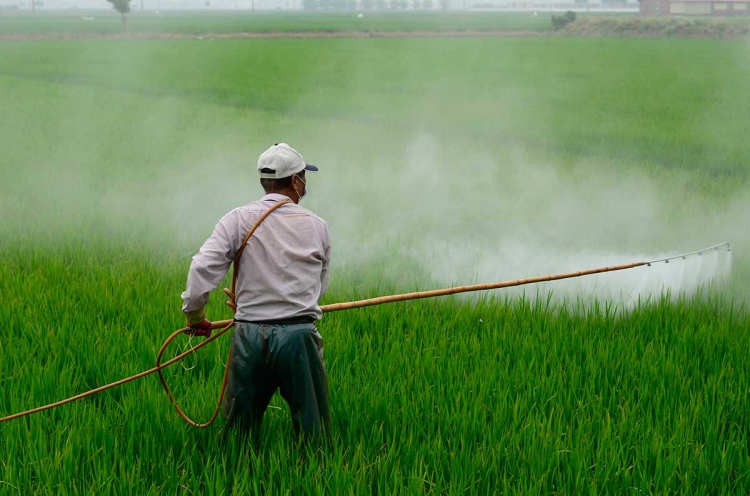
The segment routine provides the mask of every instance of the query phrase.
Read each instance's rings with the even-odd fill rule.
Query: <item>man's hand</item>
[[[211,334],[212,330],[212,322],[204,318],[201,322],[194,324],[188,324],[188,329],[186,333],[192,336],[200,336],[208,338]]]

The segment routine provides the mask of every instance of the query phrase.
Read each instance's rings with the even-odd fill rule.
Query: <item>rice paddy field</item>
[[[542,13],[534,17],[531,12],[518,13],[502,12],[458,12],[449,14],[433,11],[386,12],[374,11],[365,11],[362,18],[357,17],[361,11],[330,11],[284,12],[265,11],[253,12],[211,11],[199,13],[187,11],[138,11],[135,7],[129,18],[129,26],[131,34],[190,34],[197,35],[245,32],[250,33],[289,32],[317,32],[322,33],[345,32],[446,31],[491,31],[496,30],[519,31],[525,30],[542,31],[551,31],[551,13]],[[112,11],[63,11],[39,12],[33,15],[27,12],[4,12],[0,18],[0,34],[67,34],[71,35],[118,34],[124,30],[119,13]]]
[[[328,221],[333,241],[331,287],[322,304],[403,292],[517,278],[658,258],[728,240],[734,256],[728,280],[692,291],[664,293],[628,289],[631,283],[669,274],[664,266],[633,269],[630,276],[606,274],[583,286],[548,285],[521,290],[408,302],[326,314],[321,324],[332,406],[333,446],[317,451],[296,447],[286,405],[277,395],[267,413],[258,447],[235,435],[221,441],[222,419],[206,430],[191,428],[178,417],[153,376],[47,412],[0,424],[0,494],[746,494],[750,492],[750,319],[747,314],[750,199],[750,46],[746,41],[497,37],[463,38],[198,40],[74,39],[0,42],[0,323],[0,417],[49,403],[150,368],[164,339],[185,323],[179,307],[190,259],[224,212],[262,196],[255,169],[258,155],[273,142],[287,141],[322,170],[310,178],[304,205]],[[221,339],[165,373],[179,402],[195,419],[206,420],[214,408],[229,339]],[[212,321],[232,317],[218,290],[207,308]],[[672,264],[682,280],[702,268],[693,259]],[[173,356],[190,345],[184,337],[168,352]],[[18,29],[1,19],[3,33]]]

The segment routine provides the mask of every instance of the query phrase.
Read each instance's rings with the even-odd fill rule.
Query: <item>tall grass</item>
[[[76,491],[109,494],[287,492],[407,492],[616,493],[636,490],[652,493],[745,493],[750,487],[748,453],[748,317],[721,297],[673,303],[666,298],[625,312],[488,296],[472,303],[446,299],[392,305],[326,315],[323,322],[335,437],[334,449],[308,458],[295,447],[284,403],[275,400],[268,412],[260,447],[231,436],[223,445],[216,429],[201,431],[186,427],[175,415],[155,378],[146,379],[65,407],[0,426],[4,453],[0,479],[18,488],[17,494]],[[13,255],[25,265],[5,261],[0,270],[0,292],[11,297],[2,314],[6,329],[0,364],[3,388],[0,410],[14,412],[71,395],[151,366],[156,349],[169,331],[182,324],[168,295],[180,293],[186,264],[168,259],[144,259],[137,250],[115,257],[106,245],[87,250],[70,248],[54,252],[25,248]],[[226,340],[194,360],[174,367],[167,375],[181,404],[195,417],[207,417],[219,383]],[[341,274],[327,301],[347,300],[354,295],[345,286],[347,274]],[[213,319],[228,317],[217,297],[208,310]]]

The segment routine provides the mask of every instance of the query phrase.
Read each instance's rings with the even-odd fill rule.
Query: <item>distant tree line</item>
[[[406,10],[410,8],[417,10],[429,10],[433,8],[436,3],[432,0],[302,0],[302,5],[305,10]],[[438,0],[442,8],[446,8],[448,0]]]
[[[40,0],[31,0],[30,2],[22,1],[15,4],[10,4],[0,5],[0,11],[14,11],[23,10],[27,9],[30,5],[31,10],[35,11],[36,8],[40,8],[45,6],[44,2]]]

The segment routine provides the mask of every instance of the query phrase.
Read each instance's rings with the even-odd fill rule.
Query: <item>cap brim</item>
[[[305,166],[305,170],[307,171],[316,172],[319,170],[317,166],[310,164],[306,164]]]

